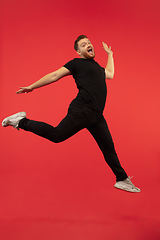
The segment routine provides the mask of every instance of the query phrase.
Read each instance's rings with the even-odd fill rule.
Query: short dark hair
[[[78,42],[82,39],[87,38],[87,36],[85,35],[81,35],[79,36],[78,36],[74,43],[74,48],[77,52],[78,48]]]

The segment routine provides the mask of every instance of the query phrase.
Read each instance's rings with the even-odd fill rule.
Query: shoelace
[[[131,181],[132,177],[133,179],[133,175],[131,178],[129,175],[128,179],[130,180],[129,182],[130,186],[131,184],[134,189],[135,187],[134,185]]]
[[[130,181],[130,185],[131,184],[133,188],[138,189],[131,181],[131,180],[133,177],[134,176],[130,177],[131,176],[128,177]]]
[[[129,177],[131,176],[127,177],[131,180],[133,177],[134,176]]]

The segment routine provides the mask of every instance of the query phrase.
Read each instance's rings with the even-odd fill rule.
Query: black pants
[[[84,108],[78,109],[72,108],[68,110],[68,113],[64,119],[60,123],[56,128],[43,122],[34,121],[26,118],[22,119],[19,124],[19,128],[32,132],[53,142],[58,143],[63,141],[69,138],[82,129],[85,128],[92,134],[102,152],[107,163],[109,165],[116,177],[116,180],[119,181],[123,180],[127,178],[127,174],[121,166],[119,161],[115,150],[113,141],[106,122],[101,112],[96,111],[91,109],[87,107],[82,107]]]

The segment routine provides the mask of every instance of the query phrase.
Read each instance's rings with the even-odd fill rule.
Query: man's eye
[[[85,47],[86,44],[84,43],[80,46]]]

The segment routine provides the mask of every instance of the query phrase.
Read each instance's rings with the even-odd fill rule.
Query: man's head
[[[93,59],[95,56],[95,54],[93,46],[90,41],[87,37],[86,35],[81,35],[75,40],[74,47],[74,48],[79,56],[82,58],[89,59]]]

